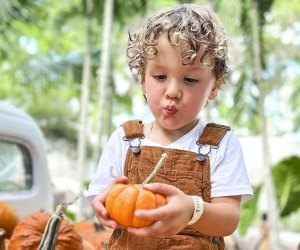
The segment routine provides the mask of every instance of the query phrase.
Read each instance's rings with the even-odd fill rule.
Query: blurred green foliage
[[[292,156],[285,158],[280,161],[272,166],[271,168],[277,199],[280,211],[280,216],[283,223],[285,224],[286,228],[289,228],[288,221],[290,225],[291,224],[287,218],[289,216],[295,216],[294,221],[297,217],[295,213],[300,212],[300,157],[296,156]],[[254,189],[254,198],[242,203],[242,209],[241,220],[238,228],[241,235],[245,234],[249,228],[257,219],[260,220],[258,212],[258,202],[262,187],[261,185],[252,188]],[[292,226],[297,228],[297,224]],[[300,227],[299,223],[298,227]]]
[[[279,204],[280,212],[280,216],[284,217],[288,216],[294,212],[296,212],[300,207],[300,158],[297,156],[292,156],[287,158],[286,158],[281,161],[272,167],[272,174],[275,182],[277,199]]]
[[[261,186],[257,186],[259,187],[254,187],[253,190],[254,197],[252,199],[242,203],[242,210],[240,222],[238,229],[241,235],[244,235],[255,220],[257,216],[258,211],[257,210],[257,205],[259,197],[260,192],[261,190]]]

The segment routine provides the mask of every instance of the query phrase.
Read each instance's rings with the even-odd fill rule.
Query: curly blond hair
[[[228,54],[227,43],[227,38],[221,23],[217,15],[210,8],[203,8],[194,4],[182,4],[176,6],[161,10],[153,14],[148,20],[144,28],[134,33],[129,33],[127,54],[128,60],[128,64],[131,70],[136,70],[140,74],[144,73],[147,61],[153,59],[157,53],[158,39],[162,33],[166,33],[169,41],[174,46],[180,45],[181,53],[183,60],[183,65],[192,64],[199,54],[200,62],[212,68],[216,78],[216,85],[218,89],[222,83],[226,82],[228,72],[227,61]]]

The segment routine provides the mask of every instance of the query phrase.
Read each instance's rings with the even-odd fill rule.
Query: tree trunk
[[[112,35],[113,11],[114,0],[105,0],[104,12],[102,41],[103,41],[101,53],[100,64],[100,68],[98,71],[98,78],[99,100],[99,140],[98,140],[100,152],[101,153],[103,145],[103,136],[104,132],[105,118],[107,103],[110,94],[109,87],[108,83],[109,83],[110,59],[110,46],[111,42],[110,39]]]
[[[86,130],[87,124],[87,114],[89,103],[89,99],[91,76],[91,57],[92,37],[91,39],[92,33],[92,18],[93,4],[93,0],[86,0],[87,18],[86,41],[86,45],[84,59],[82,79],[81,90],[80,113],[79,127],[78,134],[78,142],[77,146],[78,158],[77,160],[78,164],[78,179],[83,190],[84,189],[83,184],[84,181],[87,176],[86,156],[87,128]],[[84,197],[81,195],[79,198],[79,209],[77,217],[78,221],[83,219]]]
[[[260,122],[261,120],[261,137],[262,143],[263,161],[263,165],[265,168],[265,180],[264,187],[266,196],[265,198],[269,207],[268,211],[266,211],[268,219],[269,229],[269,235],[271,240],[271,244],[270,249],[276,250],[280,249],[279,240],[279,215],[277,202],[273,180],[270,167],[271,167],[270,150],[268,140],[269,139],[268,132],[268,127],[264,104],[265,104],[266,90],[264,84],[262,80],[262,66],[261,59],[262,57],[260,48],[261,46],[259,37],[258,10],[257,4],[257,0],[252,0],[252,31],[253,43],[254,65],[254,78],[257,85],[259,89],[259,95],[258,99]]]

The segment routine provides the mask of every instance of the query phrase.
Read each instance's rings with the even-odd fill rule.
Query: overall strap
[[[143,129],[143,125],[141,120],[131,120],[127,121],[123,124],[122,125],[125,132],[125,135],[127,139],[132,139],[140,137],[143,137],[144,135]]]
[[[219,143],[228,131],[230,131],[230,127],[224,125],[212,123],[208,123],[204,129],[197,142],[197,144],[206,145],[210,145],[214,147],[218,147]]]
[[[201,135],[200,135],[197,143],[211,145],[217,147],[219,143],[224,136],[229,130],[230,132],[230,127],[224,125],[213,123],[208,123],[205,128]],[[131,139],[144,136],[142,121],[140,120],[131,120],[127,121],[122,125],[125,132],[125,135],[127,139]]]

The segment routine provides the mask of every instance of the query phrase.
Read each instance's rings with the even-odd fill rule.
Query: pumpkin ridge
[[[110,211],[109,216],[111,219],[116,220],[118,214],[114,212],[115,205],[115,201],[118,197],[120,192],[126,188],[127,186],[124,184],[115,184],[115,185],[111,187],[111,188],[107,194],[107,197],[105,202],[105,206],[108,212],[109,211]]]
[[[137,219],[135,215],[134,214],[137,209],[138,205],[138,202],[141,195],[141,193],[142,187],[141,189],[138,185],[134,185],[137,187],[138,191],[137,196],[135,200],[134,206],[133,215],[131,223],[132,226],[135,226],[136,225],[136,221]]]
[[[136,200],[138,196],[139,191],[137,187],[134,185],[130,186],[128,186],[120,192],[115,202],[114,212],[118,215],[116,216],[119,217],[120,221],[121,224],[127,226],[132,226],[134,215]],[[125,200],[125,204],[120,203]],[[120,212],[119,209],[122,208]]]

